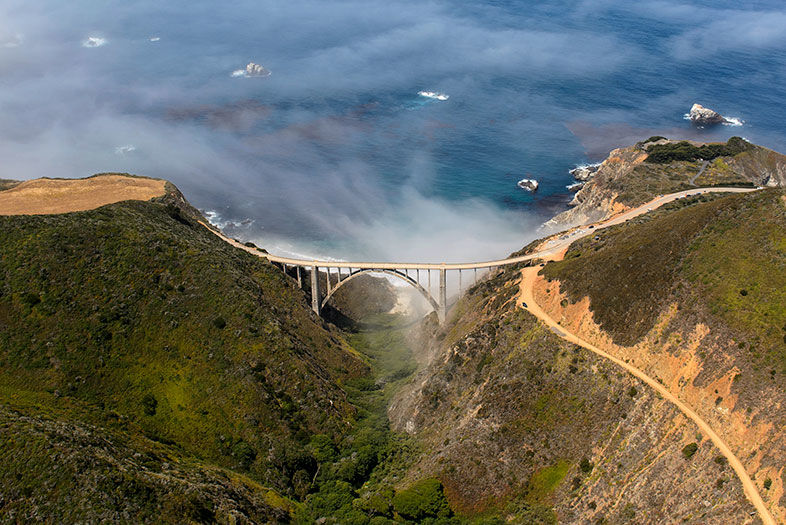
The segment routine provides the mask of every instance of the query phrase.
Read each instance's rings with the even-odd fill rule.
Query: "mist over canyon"
[[[535,228],[570,201],[568,170],[577,164],[604,159],[609,150],[655,134],[723,140],[734,134],[782,151],[786,143],[782,130],[784,87],[777,80],[786,70],[784,13],[779,2],[754,2],[743,8],[732,2],[645,2],[632,6],[618,1],[565,3],[499,2],[495,3],[308,1],[242,2],[229,7],[208,2],[120,3],[5,2],[0,9],[0,74],[5,82],[0,97],[0,153],[5,158],[0,177],[22,179],[46,176],[79,177],[102,171],[123,171],[171,179],[198,205],[239,236],[278,251],[333,257],[439,261],[503,256],[536,237]],[[746,122],[743,128],[694,129],[682,116],[697,101]],[[524,177],[538,179],[540,190],[533,195],[515,186]],[[231,75],[252,62],[271,75]],[[421,89],[449,94],[447,101],[419,96]]]

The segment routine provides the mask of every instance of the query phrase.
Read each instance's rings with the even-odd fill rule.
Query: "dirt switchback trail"
[[[538,277],[539,266],[526,268],[522,270],[522,279],[520,286],[519,305],[526,305],[526,309],[548,326],[563,339],[591,351],[600,356],[613,362],[654,389],[667,400],[672,403],[698,426],[702,432],[709,438],[728,461],[742,483],[746,495],[756,509],[764,525],[776,525],[776,522],[768,510],[755,485],[740,461],[723,440],[700,416],[662,385],[637,368],[613,356],[566,330],[547,314],[535,301],[533,290],[533,286]]]

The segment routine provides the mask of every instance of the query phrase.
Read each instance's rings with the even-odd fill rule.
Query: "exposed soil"
[[[0,215],[36,215],[64,213],[89,210],[105,205],[127,200],[140,200],[145,201],[164,195],[166,180],[143,178],[112,174],[96,176],[84,179],[51,179],[45,178],[26,181],[10,189],[0,192]]]

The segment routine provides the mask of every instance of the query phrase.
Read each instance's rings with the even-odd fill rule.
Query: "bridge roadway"
[[[286,273],[288,265],[295,268],[298,281],[302,287],[301,269],[306,269],[311,275],[312,307],[318,315],[337,289],[350,279],[362,273],[384,273],[402,279],[417,289],[438,313],[440,322],[444,321],[447,312],[446,279],[446,271],[458,271],[459,279],[459,291],[461,291],[461,270],[475,270],[474,280],[477,280],[477,270],[492,270],[501,267],[550,256],[565,249],[573,242],[597,231],[622,223],[675,200],[691,195],[714,193],[744,193],[754,191],[759,188],[723,187],[711,187],[687,190],[659,196],[647,203],[616,215],[598,223],[576,227],[554,235],[540,245],[538,250],[527,255],[487,261],[463,263],[370,262],[362,261],[331,261],[315,259],[300,259],[280,256],[264,252],[231,239],[212,229],[214,233],[229,243],[254,255],[282,265]],[[431,292],[431,271],[439,271],[439,294],[436,299]],[[427,271],[427,289],[421,284],[420,271]],[[324,299],[320,290],[322,286],[324,280],[326,291]],[[408,273],[412,269],[417,273],[414,278]],[[324,278],[318,277],[321,271],[327,273]],[[331,275],[338,276],[334,284]],[[342,269],[348,270],[346,275],[342,273]]]

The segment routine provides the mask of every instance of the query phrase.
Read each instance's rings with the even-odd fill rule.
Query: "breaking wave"
[[[736,127],[740,127],[744,125],[745,121],[739,118],[735,117],[722,116],[725,122],[722,122],[722,125]],[[686,120],[691,121],[690,114],[686,112],[683,116],[683,119]]]
[[[95,37],[91,36],[82,42],[82,46],[88,48],[95,48],[104,46],[107,42],[106,38],[99,37]]]
[[[136,147],[133,145],[122,145],[124,146],[119,146],[115,148],[115,154],[120,155],[125,155],[132,152],[136,150]]]

